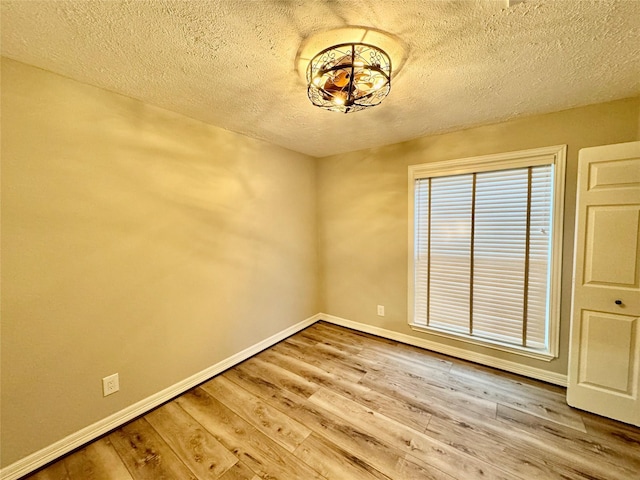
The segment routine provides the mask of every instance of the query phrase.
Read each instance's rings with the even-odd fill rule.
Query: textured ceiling
[[[429,134],[632,96],[640,95],[640,1],[573,1],[569,0],[512,2],[505,0],[454,1],[400,0],[193,0],[21,1],[1,0],[2,55],[165,108],[214,125],[315,156],[321,156],[394,143]],[[297,61],[308,41],[324,31],[360,25],[387,32],[401,43],[404,60],[401,71],[392,79],[391,93],[379,107],[347,115],[326,111],[310,105]]]

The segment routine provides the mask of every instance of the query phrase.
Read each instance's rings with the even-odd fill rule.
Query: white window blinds
[[[553,165],[537,165],[529,167],[417,179],[414,186],[414,324],[446,332],[490,340],[494,342],[536,350],[548,349],[553,177]]]

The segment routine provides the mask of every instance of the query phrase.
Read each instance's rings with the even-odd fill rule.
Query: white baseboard
[[[300,322],[220,362],[198,373],[85,428],[0,470],[0,480],[15,480],[25,475],[111,431],[222,372],[238,364],[254,355],[320,320],[355,330],[470,361],[563,386],[567,386],[567,376],[563,375],[451,346],[330,315],[319,313]]]
[[[560,374],[483,354],[425,339],[404,334],[326,314],[318,314],[319,318],[330,323],[366,333],[375,335],[425,349],[507,371],[565,387],[567,386],[567,375]]]
[[[69,452],[128,422],[233,366],[307,327],[320,319],[321,315],[317,314],[267,338],[240,352],[231,356],[204,370],[153,395],[78,431],[6,467],[0,471],[0,480],[15,480],[26,475]]]

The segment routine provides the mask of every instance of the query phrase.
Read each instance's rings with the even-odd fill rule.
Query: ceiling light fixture
[[[383,50],[372,45],[361,43],[344,43],[327,48],[316,54],[308,64],[307,71],[308,97],[313,104],[324,109],[346,113],[354,112],[377,105],[387,96],[390,90],[391,70],[391,59]]]

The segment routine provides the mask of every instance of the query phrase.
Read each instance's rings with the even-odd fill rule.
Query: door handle
[[[617,305],[622,305],[623,301],[622,303],[622,300],[618,300],[620,299],[614,301],[616,302],[613,302]]]

